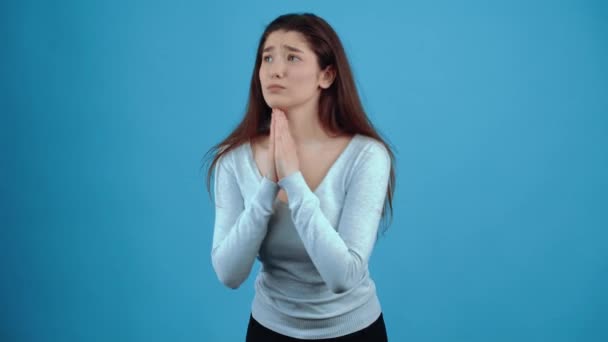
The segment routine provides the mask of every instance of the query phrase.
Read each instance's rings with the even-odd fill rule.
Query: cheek
[[[316,76],[314,72],[309,70],[297,70],[291,74],[291,82],[299,88],[316,88]]]

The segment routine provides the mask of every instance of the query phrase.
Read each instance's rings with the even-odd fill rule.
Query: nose
[[[269,69],[271,78],[280,78],[284,77],[285,71],[285,65],[282,60],[281,58],[276,58],[271,64],[271,65]]]

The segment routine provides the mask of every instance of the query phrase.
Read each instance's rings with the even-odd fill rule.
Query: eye
[[[263,61],[268,62],[270,61],[267,59],[271,59],[273,57],[269,55],[265,55],[267,56],[263,56]]]
[[[291,62],[292,58],[291,60],[292,57],[297,59],[300,60],[302,60],[297,56],[293,55],[289,55],[288,57],[288,61],[289,59]]]

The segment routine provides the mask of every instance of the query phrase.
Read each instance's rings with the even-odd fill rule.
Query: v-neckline
[[[312,192],[316,194],[326,182],[326,180],[330,174],[336,166],[344,157],[348,151],[354,144],[354,140],[360,135],[356,132],[347,144],[346,146],[340,153],[336,159],[331,165],[326,173],[320,182],[317,186]],[[253,154],[253,150],[250,141],[246,143],[248,159],[253,170],[257,177],[257,180],[260,181],[263,177],[259,170]],[[278,202],[286,206],[289,204],[277,198]]]

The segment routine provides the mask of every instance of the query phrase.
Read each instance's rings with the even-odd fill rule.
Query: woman
[[[220,281],[235,290],[247,279],[256,258],[263,264],[255,280],[255,291],[247,333],[247,341],[387,341],[387,335],[374,281],[369,277],[368,262],[376,240],[380,220],[385,214],[386,202],[391,208],[394,185],[393,153],[370,123],[361,105],[343,47],[335,31],[321,18],[312,14],[288,14],[279,17],[268,25],[259,42],[246,114],[242,122],[227,138],[212,149],[216,152],[207,176],[207,188],[213,169],[216,212],[211,256],[214,269]]]

